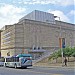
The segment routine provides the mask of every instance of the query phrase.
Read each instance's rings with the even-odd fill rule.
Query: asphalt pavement
[[[45,67],[33,66],[34,67],[30,67],[26,69],[22,68],[17,69],[11,68],[0,67],[0,75],[75,75],[75,69],[69,68],[62,68],[58,67],[56,68],[50,67],[52,68]]]

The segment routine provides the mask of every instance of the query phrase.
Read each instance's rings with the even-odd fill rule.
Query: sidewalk
[[[70,68],[75,69],[75,62],[68,62],[66,67],[65,65],[64,67],[64,62],[62,67],[62,63],[37,63],[32,66],[36,66],[44,67],[53,68]]]

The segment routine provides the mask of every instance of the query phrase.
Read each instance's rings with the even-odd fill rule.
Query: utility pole
[[[62,60],[62,67],[63,65],[63,54],[62,43],[63,37],[62,39],[62,34],[61,23],[60,25],[60,33],[59,37],[60,45],[61,52]],[[60,21],[60,17],[56,16],[53,17],[55,18],[59,18],[59,22]]]

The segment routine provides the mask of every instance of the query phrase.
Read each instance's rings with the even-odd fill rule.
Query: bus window
[[[0,62],[4,62],[5,61],[4,57],[0,57]]]

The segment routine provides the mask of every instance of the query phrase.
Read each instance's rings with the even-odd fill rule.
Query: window
[[[10,58],[6,58],[6,62],[19,62],[19,57],[12,57]]]

